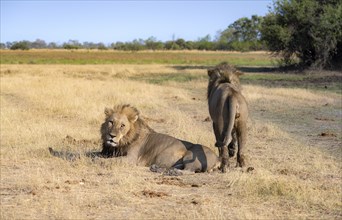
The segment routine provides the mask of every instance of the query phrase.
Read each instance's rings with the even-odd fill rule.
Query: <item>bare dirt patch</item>
[[[286,88],[302,88],[315,90],[332,91],[341,94],[342,92],[342,73],[335,71],[322,71],[320,72],[312,72],[294,73],[290,72],[281,74],[273,72],[266,73],[258,72],[252,72],[248,73],[243,77],[242,82],[248,84],[260,85],[271,88],[275,88],[279,87]]]

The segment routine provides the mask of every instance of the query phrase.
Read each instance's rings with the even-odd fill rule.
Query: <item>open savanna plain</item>
[[[38,62],[34,51],[19,52],[9,60],[8,55],[14,51],[1,51],[1,180],[0,187],[1,219],[342,219],[342,213],[342,127],[341,72],[327,72],[283,73],[256,63],[261,59],[271,63],[267,53],[244,54],[230,53],[208,62],[210,56],[216,56],[214,52],[188,52],[187,59],[174,52],[158,56],[182,57],[178,60],[189,59],[188,63],[178,63],[152,62],[159,57],[152,52],[145,52],[140,59],[152,59],[147,63],[141,64],[137,56],[129,62],[120,62],[112,57],[112,63],[102,62],[98,64],[88,63],[81,58],[77,60],[86,63],[60,64],[52,63],[53,51],[47,51],[45,58],[51,61],[40,64],[28,64]],[[139,108],[142,116],[154,130],[185,140],[206,145],[217,152],[208,112],[206,96],[207,78],[206,68],[223,61],[230,62],[229,56],[239,59],[242,64],[247,56],[254,65],[237,64],[246,72],[242,78],[243,92],[249,104],[250,117],[248,123],[248,165],[255,169],[248,172],[244,169],[236,168],[234,162],[227,173],[216,172],[177,176],[167,176],[149,171],[148,167],[131,166],[116,158],[105,159],[101,158],[94,159],[84,156],[74,161],[69,161],[49,155],[48,146],[56,150],[83,153],[101,150],[100,127],[104,119],[104,108],[127,103]],[[85,52],[57,52],[65,55],[65,60],[72,59],[66,55]],[[208,57],[202,61],[191,61],[202,57]],[[110,52],[106,51],[100,56],[109,56]],[[121,52],[126,56],[139,55]],[[27,61],[18,61],[27,57]]]

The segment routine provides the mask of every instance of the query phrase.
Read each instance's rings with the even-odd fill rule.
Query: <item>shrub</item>
[[[16,42],[9,48],[12,50],[29,50],[30,48],[30,43],[27,41],[19,41],[21,42]]]
[[[334,62],[341,58],[342,28],[342,2],[338,0],[277,0],[274,4],[273,11],[266,15],[261,27],[262,38],[266,43],[270,50],[281,55],[285,63],[289,64],[293,63],[293,58],[298,57],[300,64],[307,67],[324,68],[334,65]]]

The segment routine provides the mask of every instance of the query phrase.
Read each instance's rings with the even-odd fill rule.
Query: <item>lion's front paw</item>
[[[150,166],[150,171],[158,173],[161,173],[165,172],[166,168],[163,168],[155,164],[154,164]]]
[[[227,171],[227,166],[222,164],[221,165],[219,169],[222,173],[226,173]]]

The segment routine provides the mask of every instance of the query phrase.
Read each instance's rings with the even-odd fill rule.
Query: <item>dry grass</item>
[[[233,167],[227,174],[207,173],[174,177],[167,177],[152,173],[146,167],[130,167],[116,159],[99,159],[94,161],[85,157],[72,163],[49,155],[47,148],[66,149],[80,152],[100,149],[99,138],[99,127],[104,117],[103,113],[104,107],[122,103],[130,103],[136,106],[148,120],[151,127],[158,131],[191,141],[201,143],[213,148],[214,138],[210,122],[203,121],[208,115],[205,95],[206,91],[206,77],[199,77],[187,82],[166,81],[161,84],[148,84],[137,76],[169,74],[206,75],[205,70],[194,68],[180,70],[171,66],[155,65],[98,65],[94,66],[62,65],[1,65],[1,182],[0,186],[1,204],[1,219],[109,219],[162,219],[289,219],[342,219],[341,162],[341,95],[300,89],[268,88],[250,85],[244,87],[244,92],[249,102],[251,115],[249,126],[248,152],[251,165],[256,169],[249,174]]]

